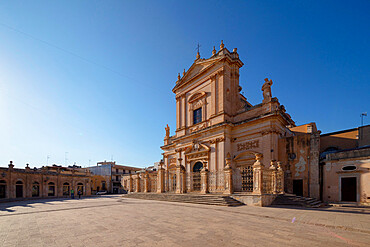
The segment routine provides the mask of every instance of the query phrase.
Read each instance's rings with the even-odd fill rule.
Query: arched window
[[[34,182],[32,186],[32,197],[39,197],[39,193],[40,187],[38,182]]]
[[[70,194],[70,184],[66,182],[63,184],[63,196],[69,196]]]
[[[195,109],[193,112],[193,124],[196,124],[202,122],[202,108],[197,108],[199,109]]]
[[[0,180],[0,198],[6,198],[6,181],[4,180]]]
[[[203,164],[202,163],[198,161],[198,163],[197,161],[193,167],[193,172],[200,172],[203,167]]]
[[[53,182],[49,182],[48,185],[48,196],[55,196],[55,184]]]

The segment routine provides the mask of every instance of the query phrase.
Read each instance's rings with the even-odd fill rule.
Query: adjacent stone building
[[[121,176],[124,174],[133,174],[137,171],[141,170],[143,168],[138,168],[134,167],[119,165],[114,161],[105,161],[101,162],[98,162],[96,166],[86,168],[91,172],[93,176],[92,180],[95,182],[93,182],[92,193],[94,194],[100,191],[107,191],[108,193],[112,193],[116,194],[125,192],[121,184]]]
[[[11,160],[7,168],[0,167],[0,200],[19,198],[28,198],[61,197],[69,197],[72,189],[73,189],[76,195],[78,191],[81,191],[83,195],[91,195],[90,182],[90,172],[77,168],[69,168],[56,165],[50,166],[44,166],[41,168],[35,168],[31,169],[27,163],[26,169],[15,168]]]

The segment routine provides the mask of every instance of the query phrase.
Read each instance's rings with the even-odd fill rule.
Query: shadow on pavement
[[[359,214],[363,214],[370,215],[370,208],[354,207],[335,207],[329,206],[321,208],[309,208],[293,206],[283,205],[272,205],[267,207],[274,208],[278,208],[291,209],[309,211],[320,211],[327,212],[344,213]]]
[[[54,203],[55,202],[68,202],[88,199],[93,200],[101,198],[116,198],[120,196],[118,195],[100,195],[98,196],[94,195],[92,196],[85,196],[80,199],[77,198],[73,199],[65,197],[63,198],[26,198],[22,200],[4,200],[0,201],[0,212],[14,212],[17,210],[12,209],[13,207],[34,208],[34,204],[55,205],[59,205]]]

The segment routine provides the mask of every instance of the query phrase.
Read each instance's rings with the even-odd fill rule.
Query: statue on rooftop
[[[273,83],[272,80],[268,80],[268,78],[264,78],[265,82],[262,87],[263,95],[263,103],[267,103],[267,102],[271,101],[272,95],[271,91],[271,87]]]

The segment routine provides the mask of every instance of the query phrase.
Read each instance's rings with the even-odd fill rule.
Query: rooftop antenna
[[[361,128],[363,125],[363,120],[364,116],[367,116],[367,112],[363,112],[365,113],[361,113],[360,118],[361,116]]]
[[[89,166],[90,168],[91,159],[89,159]]]
[[[48,165],[48,161],[50,157],[50,155],[47,155],[47,167]]]
[[[111,155],[111,161],[113,161],[113,155]]]

